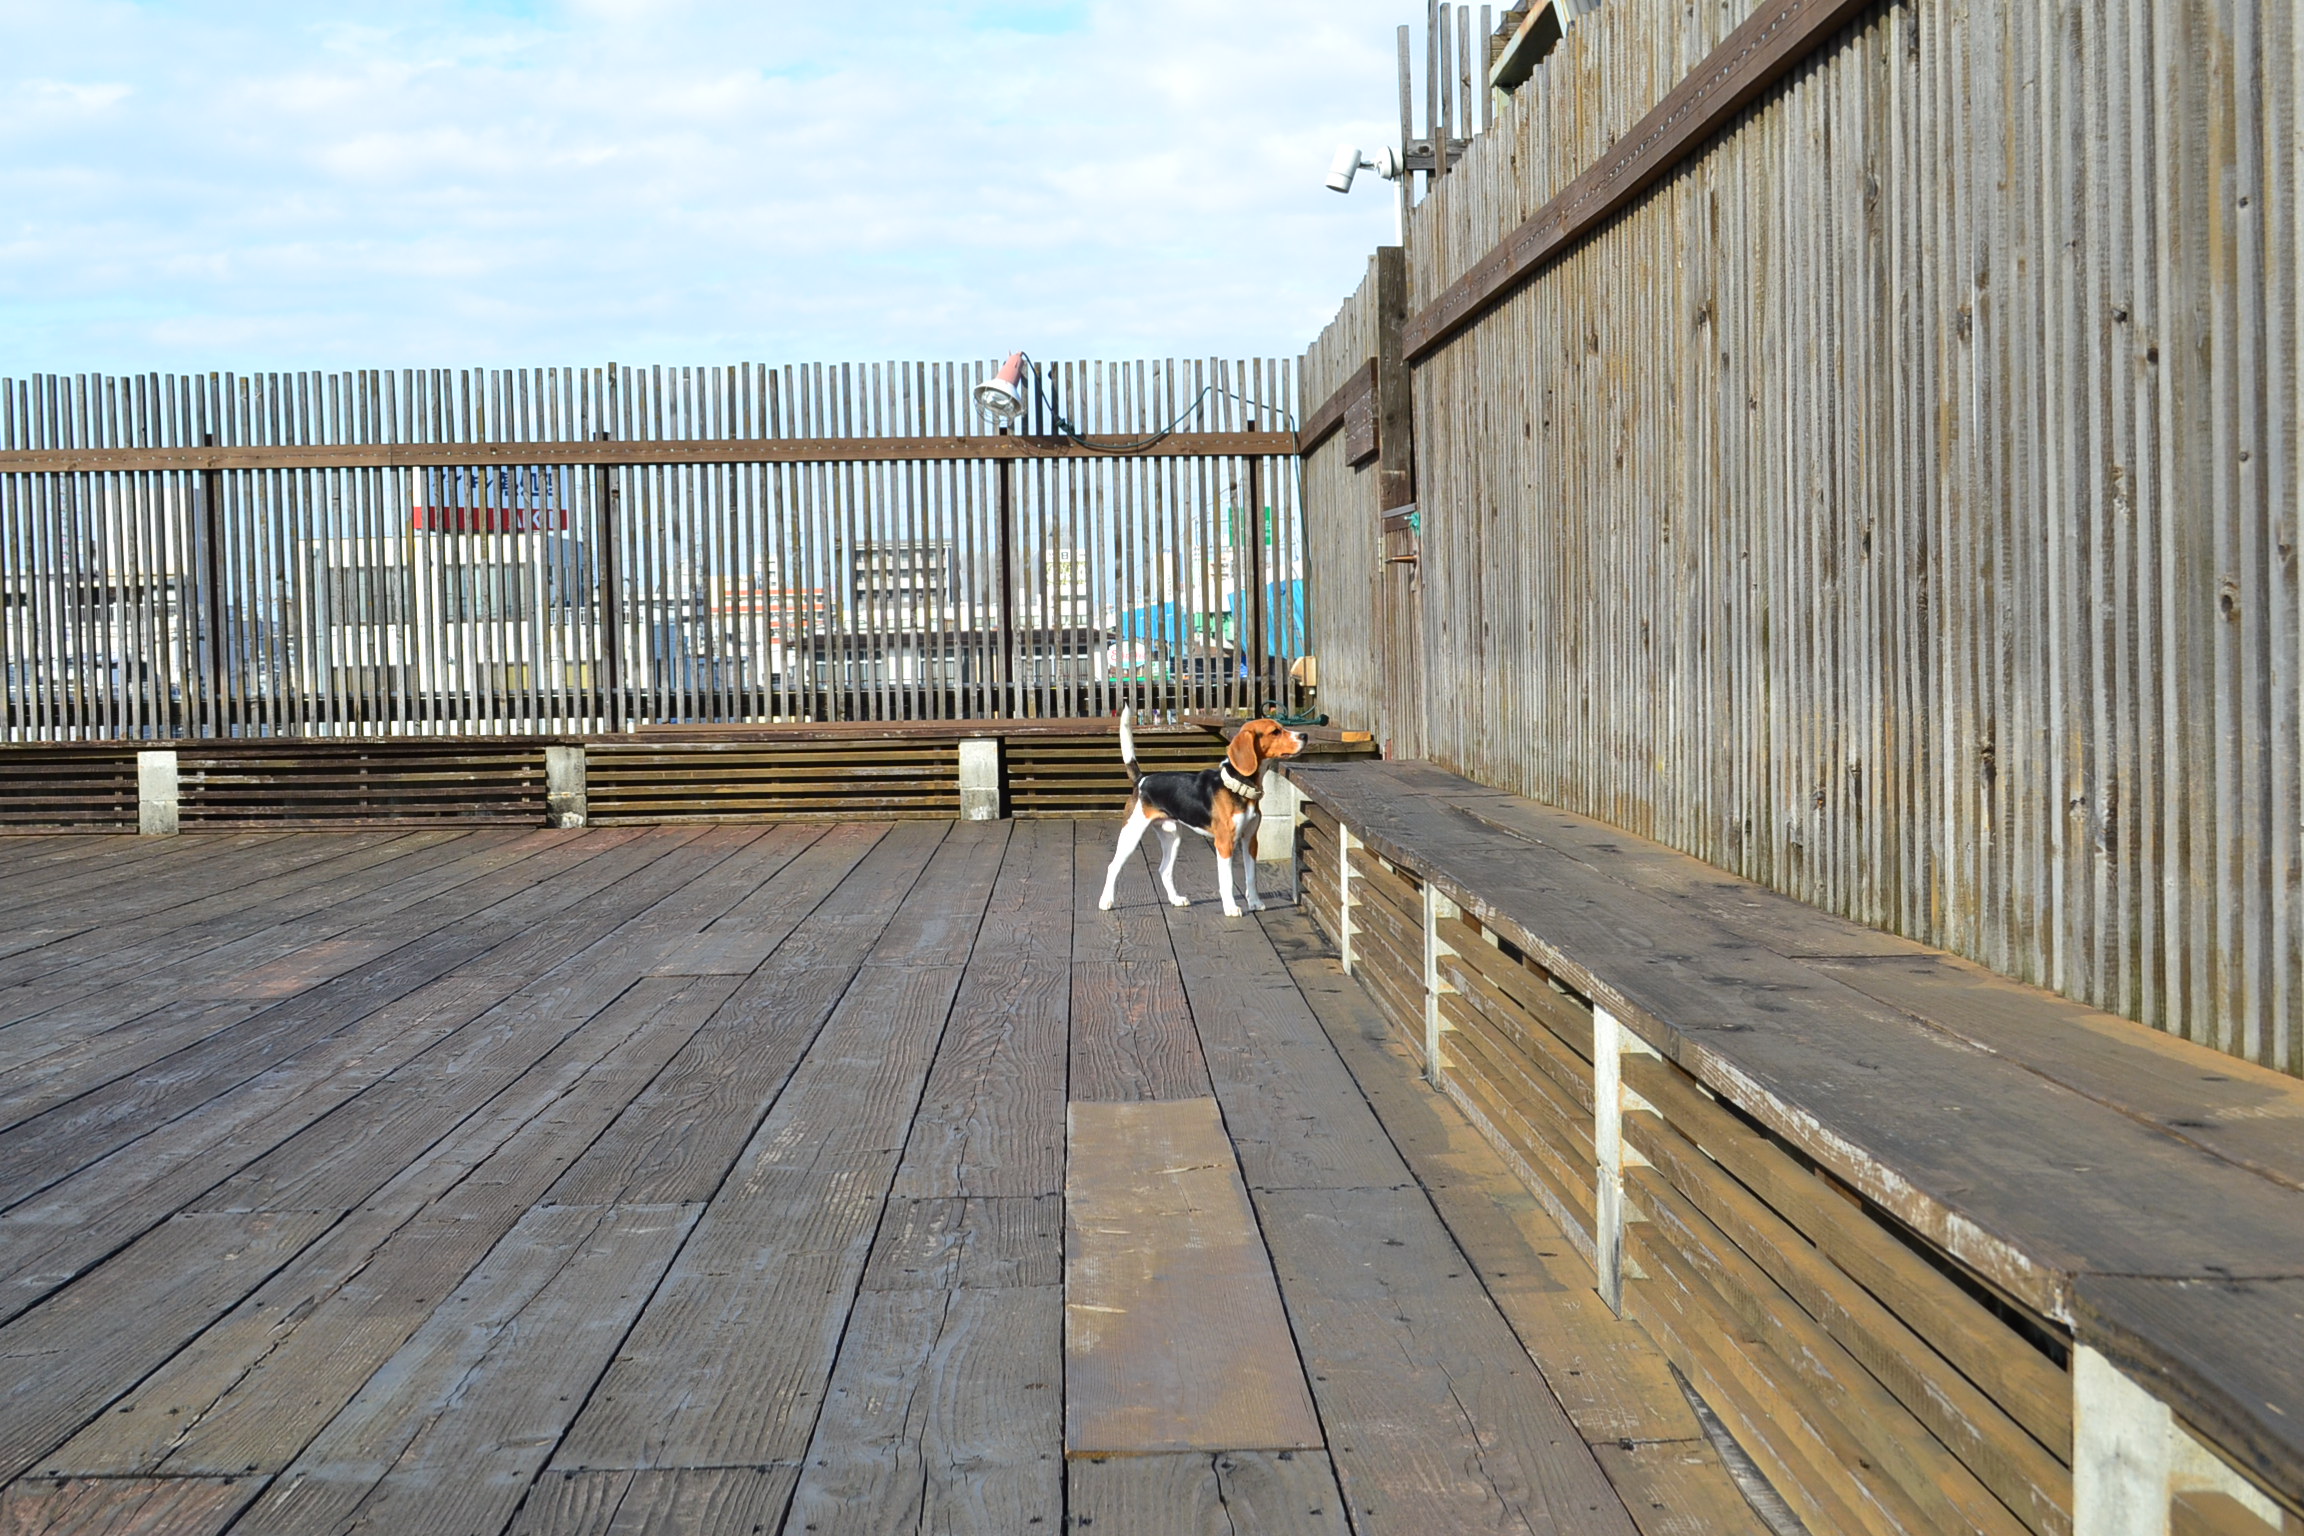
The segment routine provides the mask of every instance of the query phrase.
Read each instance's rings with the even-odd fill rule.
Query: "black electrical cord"
[[[1091,439],[1068,420],[1043,388],[1040,366],[1025,353],[1022,360],[1030,368],[1035,399],[1057,430],[1057,435],[1087,451],[1120,455],[1140,452],[1155,446],[1172,435],[1199,410],[1202,403],[1213,393],[1240,400],[1260,410],[1267,409],[1258,402],[1212,385],[1203,386],[1186,407],[1164,427],[1149,436],[1127,441]],[[1288,420],[1292,431],[1295,424],[1292,413],[1279,411]]]

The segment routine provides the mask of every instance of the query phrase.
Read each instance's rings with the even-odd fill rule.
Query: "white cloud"
[[[1319,185],[1335,143],[1389,138],[1392,26],[1416,10],[1395,0],[1302,0],[957,4],[842,10],[781,2],[354,0],[321,22],[286,0],[31,5],[0,0],[10,62],[1,66],[0,371],[249,367],[979,356],[1021,344],[1051,356],[1294,353],[1360,277],[1368,248],[1392,234],[1387,187],[1338,198]]]

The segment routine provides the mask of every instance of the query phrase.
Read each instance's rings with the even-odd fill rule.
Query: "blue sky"
[[[379,3],[0,0],[0,372],[975,357],[1023,346],[1044,357],[1294,353],[1317,331],[1393,226],[1383,183],[1340,199],[1320,185],[1335,145],[1392,139],[1392,29],[1424,8],[1401,0],[1026,0],[851,6],[676,0],[412,0]]]

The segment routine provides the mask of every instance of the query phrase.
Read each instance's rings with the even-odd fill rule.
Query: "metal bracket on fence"
[[[1655,1056],[1659,1054],[1602,1007],[1593,1007],[1593,1038],[1595,1143],[1598,1176],[1595,1185],[1594,1239],[1598,1291],[1613,1311],[1621,1315],[1626,1264],[1624,1238],[1628,1216],[1624,1195],[1624,1169],[1647,1165],[1647,1160],[1625,1145],[1621,1129],[1625,1112],[1653,1108],[1623,1085],[1622,1059],[1625,1054]]]
[[[1448,1028],[1440,1008],[1440,997],[1457,989],[1440,978],[1438,964],[1441,955],[1453,955],[1457,951],[1439,938],[1438,924],[1441,919],[1461,917],[1462,907],[1445,895],[1427,877],[1423,886],[1423,969],[1426,1078],[1436,1089],[1445,1085],[1441,1038]]]
[[[142,836],[171,836],[179,833],[180,824],[179,759],[174,749],[141,750],[137,753],[138,813],[138,831]]]
[[[1351,915],[1355,903],[1351,893],[1351,852],[1363,845],[1340,820],[1337,824],[1339,865],[1338,878],[1338,943],[1342,970],[1348,975],[1353,973],[1354,961],[1353,935],[1357,931]]]
[[[958,783],[962,819],[970,821],[990,821],[1000,819],[1002,812],[1002,739],[995,737],[964,738],[959,744]]]
[[[545,747],[547,820],[549,825],[560,828],[582,828],[588,823],[587,764],[585,748],[581,744],[572,746],[549,746]]]
[[[2197,1501],[2230,1500],[2272,1529],[2283,1528],[2280,1508],[2181,1427],[2169,1407],[2092,1347],[2078,1343],[2073,1351],[2073,1536],[2170,1536],[2173,1507]]]

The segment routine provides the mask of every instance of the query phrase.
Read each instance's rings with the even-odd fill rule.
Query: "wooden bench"
[[[921,819],[1115,815],[1129,796],[1113,719],[1038,719],[646,727],[631,733],[585,736],[279,737],[0,745],[0,832],[141,831],[162,835],[188,830],[467,825],[648,825],[698,821]],[[1205,767],[1221,756],[1227,720],[1198,717],[1137,727],[1140,761],[1152,770]],[[1373,750],[1366,736],[1320,729],[1310,751],[1357,758]],[[1266,858],[1285,859],[1291,830],[1284,809],[1275,805]]]
[[[1344,958],[1416,1050],[1435,1086],[1459,1102],[1592,1258],[1604,1298],[1646,1328],[1815,1531],[2109,1533],[2304,1530],[2304,1083],[2000,977],[1943,952],[1837,918],[1626,833],[1415,763],[1291,766],[1300,798],[1299,891]]]

